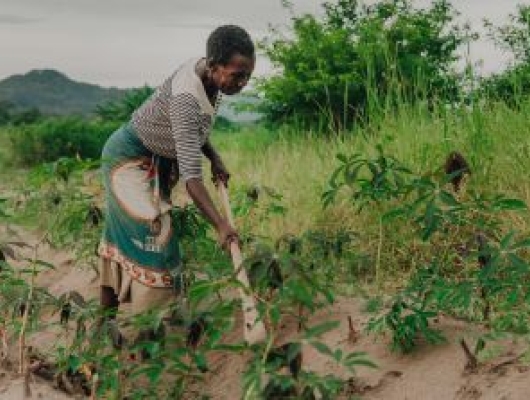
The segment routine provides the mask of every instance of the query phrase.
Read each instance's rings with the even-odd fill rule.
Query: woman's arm
[[[201,148],[203,154],[211,161],[216,159],[220,159],[219,155],[212,145],[209,139],[208,139]]]
[[[223,248],[228,249],[230,244],[233,240],[237,240],[237,233],[227,220],[222,217],[214,205],[208,192],[203,183],[200,179],[192,178],[186,181],[186,187],[187,191],[194,202],[194,203],[208,220],[215,228],[219,237],[219,241]]]
[[[204,155],[209,159],[211,163],[211,167],[212,177],[215,182],[219,180],[220,181],[227,185],[230,177],[230,174],[224,164],[220,156],[212,145],[208,139],[201,148]]]
[[[180,94],[170,98],[170,115],[172,126],[172,131],[175,142],[179,172],[185,183],[187,191],[197,207],[206,218],[214,227],[218,234],[220,244],[226,248],[230,241],[237,238],[236,232],[217,210],[203,182],[202,175],[202,147],[199,138],[199,125],[200,108],[196,99],[191,94]]]

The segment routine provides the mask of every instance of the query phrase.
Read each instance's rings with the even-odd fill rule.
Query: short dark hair
[[[214,64],[226,65],[235,54],[240,54],[246,57],[253,58],[255,55],[254,45],[250,36],[243,28],[235,25],[225,25],[217,28],[211,33],[207,41],[206,52],[207,59]]]

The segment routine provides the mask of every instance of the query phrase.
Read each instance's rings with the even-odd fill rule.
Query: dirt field
[[[443,317],[436,323],[448,340],[446,344],[435,346],[421,345],[411,354],[394,353],[389,350],[388,338],[368,336],[362,332],[369,316],[362,312],[362,301],[354,298],[339,298],[333,306],[323,310],[313,317],[312,323],[335,320],[342,322],[340,328],[324,336],[322,341],[332,348],[341,348],[345,352],[362,351],[367,353],[369,359],[378,365],[377,369],[359,368],[356,376],[350,376],[312,348],[303,349],[304,367],[322,373],[334,373],[350,380],[341,398],[361,398],[371,400],[444,400],[448,399],[521,400],[530,398],[530,368],[517,357],[524,349],[522,343],[506,340],[490,350],[493,355],[481,364],[475,372],[465,371],[466,358],[459,344],[460,338],[465,338],[472,345],[481,328]],[[38,284],[56,296],[70,290],[76,290],[86,298],[97,297],[98,285],[94,272],[73,266],[71,257],[66,253],[43,248],[39,257],[57,266],[56,270],[49,270],[40,274]],[[221,354],[209,360],[210,370],[201,386],[201,391],[215,399],[233,400],[241,397],[241,374],[245,366],[245,356]],[[0,368],[0,400],[24,399],[24,379],[16,374],[16,365],[6,362]],[[73,398],[52,388],[51,383],[35,378],[29,380],[33,399],[64,399]],[[53,345],[55,340],[60,340],[53,331],[39,333],[30,338],[30,344],[38,348]],[[360,333],[355,344],[349,340],[348,315],[352,318],[355,327]],[[243,333],[238,330],[231,333],[226,341],[237,341]],[[286,328],[283,339],[288,340],[289,336],[294,334],[294,329]],[[11,346],[16,350],[16,343],[11,342]]]

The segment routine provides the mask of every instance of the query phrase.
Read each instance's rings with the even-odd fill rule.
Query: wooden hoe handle
[[[254,344],[260,342],[265,341],[267,334],[263,322],[259,320],[254,297],[246,289],[250,288],[249,281],[246,272],[242,267],[243,260],[241,251],[236,241],[230,243],[230,248],[234,269],[237,273],[237,278],[243,287],[239,287],[239,294],[242,301],[244,324],[244,335],[245,339],[248,344]],[[226,217],[232,227],[235,227],[226,187],[223,182],[218,182],[217,186],[223,209]]]

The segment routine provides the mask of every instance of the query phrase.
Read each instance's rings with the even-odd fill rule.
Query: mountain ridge
[[[36,108],[45,115],[68,115],[73,114],[88,115],[93,114],[99,104],[121,99],[127,93],[127,89],[107,88],[94,84],[76,81],[70,78],[65,74],[56,70],[47,68],[43,69],[35,69],[23,74],[12,75],[0,81],[0,100],[5,107],[9,106],[16,110],[22,110]]]
[[[14,74],[0,81],[0,112],[4,107],[16,111],[22,111],[35,108],[45,115],[76,115],[90,116],[94,114],[98,106],[111,102],[119,101],[131,90],[136,88],[125,89],[110,87],[104,87],[94,84],[73,80],[63,73],[54,69],[47,68],[43,69],[35,69],[23,74]],[[256,121],[261,117],[258,113],[247,111],[238,112],[236,104],[256,103],[259,99],[243,95],[225,96],[218,114],[233,122],[251,122]]]

